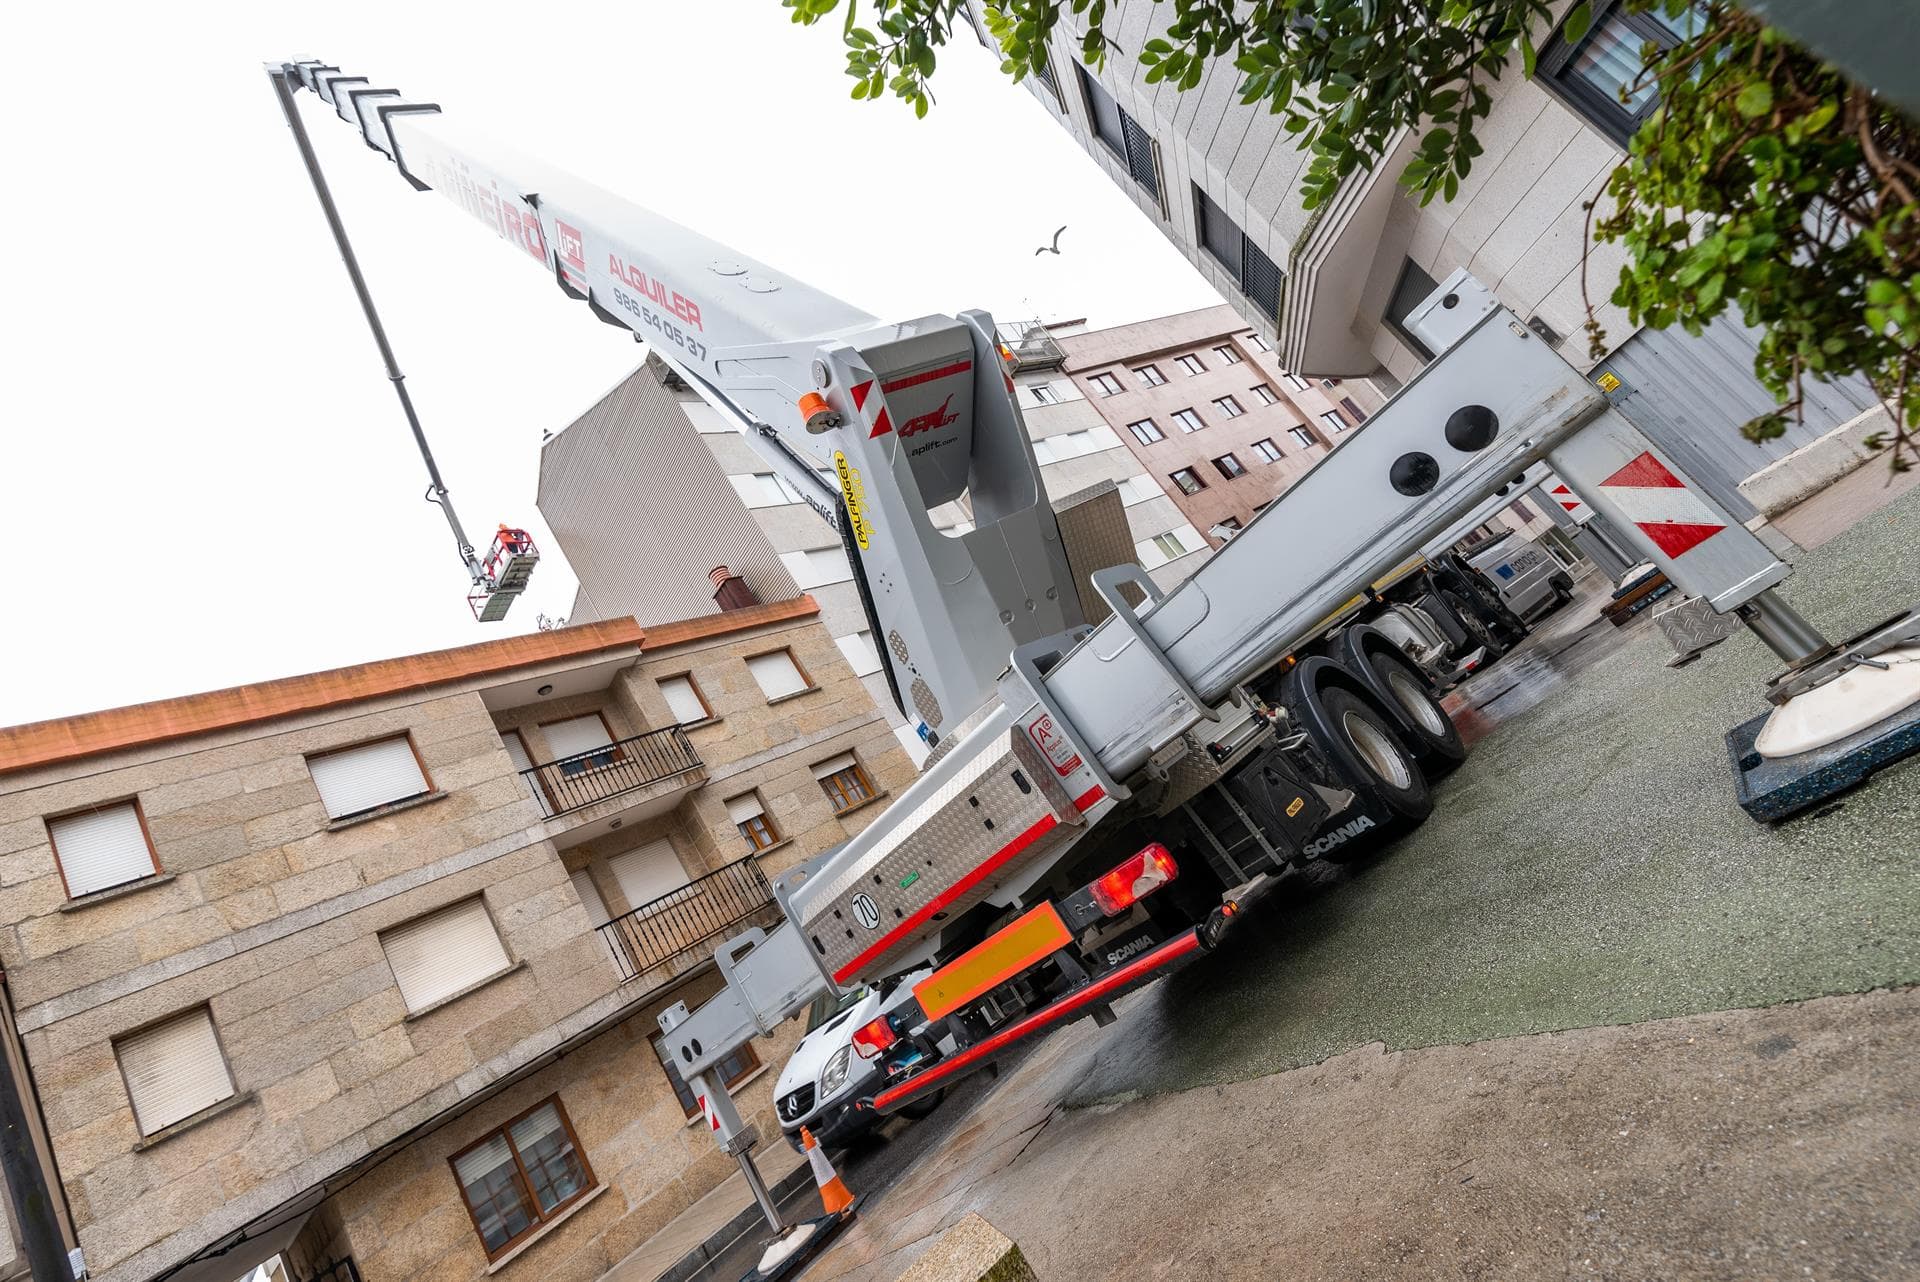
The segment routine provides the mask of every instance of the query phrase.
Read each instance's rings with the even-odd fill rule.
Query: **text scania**
[[[629,286],[683,322],[704,331],[699,307],[694,302],[632,265],[624,262],[616,255],[609,254],[608,271],[613,278]]]
[[[1318,855],[1344,844],[1352,838],[1376,826],[1375,821],[1369,816],[1362,815],[1308,843],[1303,846],[1304,852],[1311,855]]]

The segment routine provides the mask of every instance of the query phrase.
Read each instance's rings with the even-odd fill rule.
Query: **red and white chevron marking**
[[[1547,489],[1548,494],[1576,521],[1585,524],[1594,514],[1592,509],[1572,491],[1565,483],[1555,478],[1553,482]]]
[[[1626,519],[1638,527],[1666,556],[1678,558],[1727,528],[1725,521],[1650,452],[1643,452],[1600,483]]]

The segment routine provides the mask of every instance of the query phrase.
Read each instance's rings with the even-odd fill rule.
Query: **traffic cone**
[[[803,1145],[821,1196],[824,1212],[829,1215],[840,1214],[853,1204],[854,1197],[808,1129],[802,1127]]]

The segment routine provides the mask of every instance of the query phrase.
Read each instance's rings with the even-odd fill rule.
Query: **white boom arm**
[[[985,313],[924,317],[892,325],[544,162],[474,136],[431,105],[317,62],[269,65],[269,75],[314,92],[419,189],[438,191],[553,276],[560,289],[644,341],[741,430],[758,454],[840,532],[871,604],[876,644],[904,711],[942,738],[989,700],[1010,647],[1065,630],[1082,622],[1059,534]],[[951,536],[934,528],[928,512],[958,499],[970,505],[974,529]]]

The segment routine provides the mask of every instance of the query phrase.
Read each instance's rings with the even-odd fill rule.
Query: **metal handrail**
[[[702,768],[704,763],[679,725],[648,732],[551,762],[534,765],[520,772],[548,816],[555,816]]]
[[[681,971],[704,959],[706,944],[732,934],[757,914],[776,906],[771,888],[755,857],[750,855],[642,905],[596,928],[608,945],[624,982],[636,979],[682,956],[687,960]]]

